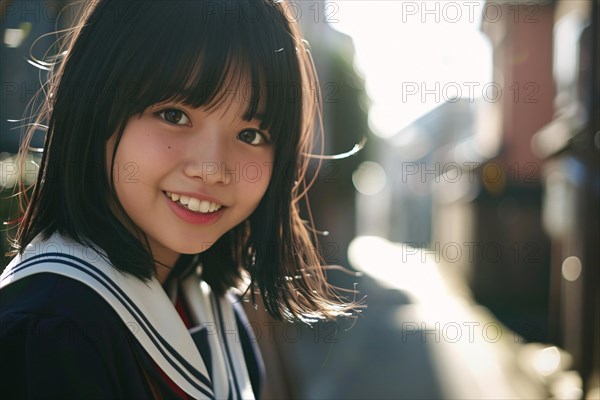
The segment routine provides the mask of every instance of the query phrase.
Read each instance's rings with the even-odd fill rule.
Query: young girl
[[[40,171],[16,236],[17,253],[0,280],[1,308],[0,351],[2,398],[143,398],[246,399],[260,396],[262,363],[233,287],[249,294],[254,303],[256,292],[269,313],[276,318],[309,321],[348,314],[355,305],[341,301],[326,283],[306,223],[299,216],[298,201],[306,192],[304,179],[318,94],[309,52],[284,2],[271,0],[126,2],[102,0],[89,3],[78,26],[69,32],[69,41],[46,86],[46,102],[38,120],[48,125]]]

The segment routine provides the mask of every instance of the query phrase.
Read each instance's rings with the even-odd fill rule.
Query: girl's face
[[[119,201],[130,219],[147,235],[154,259],[171,267],[180,254],[199,253],[208,249],[224,234],[250,216],[266,192],[270,180],[274,152],[268,132],[260,130],[260,120],[245,121],[243,117],[247,104],[235,101],[207,111],[203,108],[194,109],[177,103],[156,104],[129,119],[116,152],[113,176],[114,184]],[[107,157],[111,157],[115,142],[115,134],[107,143]]]

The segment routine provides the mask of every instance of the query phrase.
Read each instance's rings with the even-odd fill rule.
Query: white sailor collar
[[[161,285],[154,277],[146,283],[131,275],[120,273],[95,251],[57,233],[46,240],[36,238],[26,249],[23,254],[18,256],[9,264],[0,277],[0,288],[31,275],[47,272],[69,277],[85,284],[94,290],[110,304],[157,365],[182,389],[195,399],[214,399],[213,385],[203,360],[188,331]]]

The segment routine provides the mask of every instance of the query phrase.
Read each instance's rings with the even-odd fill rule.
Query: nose
[[[229,184],[231,181],[231,175],[225,155],[227,155],[226,142],[216,127],[206,127],[194,133],[186,153],[188,155],[184,165],[184,173],[191,178],[199,180],[206,184]]]

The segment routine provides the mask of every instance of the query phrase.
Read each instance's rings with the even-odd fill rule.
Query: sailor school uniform
[[[55,234],[46,240],[38,238],[28,245],[23,254],[12,260],[0,277],[0,392],[4,398],[60,398],[113,399],[117,398],[259,399],[264,373],[264,367],[254,337],[237,298],[230,293],[218,298],[195,272],[165,290],[155,278],[147,282],[120,272],[110,265],[105,255],[61,235]]]

